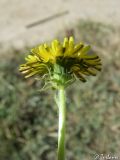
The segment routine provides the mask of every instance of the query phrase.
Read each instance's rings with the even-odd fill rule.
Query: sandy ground
[[[84,19],[89,19],[102,22],[105,23],[117,25],[120,25],[120,0],[0,0],[0,43],[1,51],[3,50],[7,50],[11,47],[18,49],[24,48],[24,46],[31,46],[46,40],[52,39],[55,35],[60,30],[66,26],[71,25],[81,18]],[[62,14],[61,16],[58,14]]]

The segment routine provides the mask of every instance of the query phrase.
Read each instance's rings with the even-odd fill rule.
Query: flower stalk
[[[26,62],[20,66],[19,71],[25,75],[25,78],[28,78],[34,76],[42,78],[45,82],[45,87],[50,87],[57,90],[58,92],[57,103],[59,110],[59,116],[58,137],[58,160],[65,160],[65,129],[66,113],[65,92],[65,88],[67,87],[77,80],[79,80],[83,82],[86,82],[86,77],[89,76],[96,76],[97,72],[97,71],[101,71],[102,65],[101,60],[98,55],[91,50],[89,45],[86,45],[81,42],[77,44],[74,43],[74,38],[72,37],[68,37],[70,38],[65,37],[63,42],[61,44],[61,42],[57,40],[53,40],[51,44],[41,44],[32,49],[31,48],[30,54],[28,54],[25,58]]]
[[[65,96],[65,90],[63,86],[62,88],[58,90],[58,99],[59,115],[59,119],[58,134],[58,160],[65,160],[65,128],[66,128],[65,126],[66,122],[65,124],[66,118],[66,111]]]

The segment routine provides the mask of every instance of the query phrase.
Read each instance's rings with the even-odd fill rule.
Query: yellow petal
[[[70,37],[68,41],[68,38],[66,38],[65,37],[63,46],[65,46],[65,49],[64,56],[72,56],[72,54],[74,50],[74,41],[73,37]]]
[[[65,37],[64,40],[63,44],[63,48],[67,49],[69,45],[69,42],[67,37]]]
[[[80,51],[84,46],[82,42],[78,43],[80,44],[75,45],[74,51],[73,54],[75,54],[79,52],[80,52]]]
[[[74,39],[75,38],[71,37],[69,39],[69,46],[72,50],[74,47]]]
[[[52,55],[48,52],[47,51],[44,46],[45,45],[41,45],[40,47],[39,45],[39,53],[40,57],[45,61],[43,62],[48,62]]]
[[[96,76],[96,71],[93,69],[88,68],[87,70],[89,74],[90,72],[90,75],[95,76]]]
[[[40,72],[39,70],[35,70],[37,71],[32,71],[32,72],[25,76],[25,78],[28,78]]]
[[[52,52],[54,57],[59,56],[63,55],[62,54],[62,46],[58,40],[54,40],[51,45],[52,47]]]
[[[90,49],[91,48],[88,44],[88,46],[86,46],[80,50],[80,52],[78,54],[79,57],[82,58],[88,57],[88,55],[86,54]]]

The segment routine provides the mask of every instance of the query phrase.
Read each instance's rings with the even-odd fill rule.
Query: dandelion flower
[[[81,80],[82,82],[86,82],[86,76],[94,76],[98,73],[96,72],[101,70],[101,60],[95,53],[91,53],[90,46],[82,43],[74,44],[74,40],[73,37],[69,37],[71,38],[64,38],[63,44],[57,40],[53,40],[51,44],[50,45],[45,43],[38,46],[32,49],[31,50],[29,55],[25,58],[26,62],[26,63],[21,65],[19,70],[25,75],[25,79],[26,78],[33,76],[37,76],[35,75],[42,77],[46,75],[50,81],[51,81],[53,86],[56,87],[59,83],[59,87],[61,85],[66,85],[73,81],[77,79]],[[61,80],[60,76],[61,78],[62,76],[62,82]]]
[[[59,118],[58,139],[58,160],[65,160],[65,133],[66,111],[66,99],[65,88],[72,83],[77,79],[78,79],[83,82],[86,82],[86,76],[96,76],[97,72],[101,70],[101,59],[96,54],[92,52],[89,45],[86,45],[82,43],[74,44],[74,40],[73,37],[69,37],[71,38],[64,38],[64,39],[63,43],[57,40],[52,41],[50,45],[45,43],[40,45],[32,49],[31,50],[29,55],[25,58],[26,62],[26,63],[21,65],[19,70],[24,74],[26,79],[27,78],[33,76],[37,76],[42,78],[45,80],[45,84],[47,84],[58,90],[58,93],[56,97],[56,101],[59,109]]]

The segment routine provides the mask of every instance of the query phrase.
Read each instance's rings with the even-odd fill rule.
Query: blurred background
[[[33,78],[27,80],[18,72],[19,64],[24,63],[24,58],[29,49],[45,41],[49,42],[55,38],[63,40],[64,36],[74,35],[76,42],[81,41],[91,45],[94,52],[95,52],[102,58],[103,67],[102,72],[95,77],[92,77],[88,79],[87,83],[77,82],[67,89],[67,127],[66,136],[67,160],[94,160],[96,154],[101,154],[115,156],[120,156],[120,83],[120,0],[91,0],[28,0],[10,0],[0,0],[0,160],[56,160],[57,148],[58,111],[53,98],[55,91],[49,90],[41,92],[39,91],[43,84]]]

